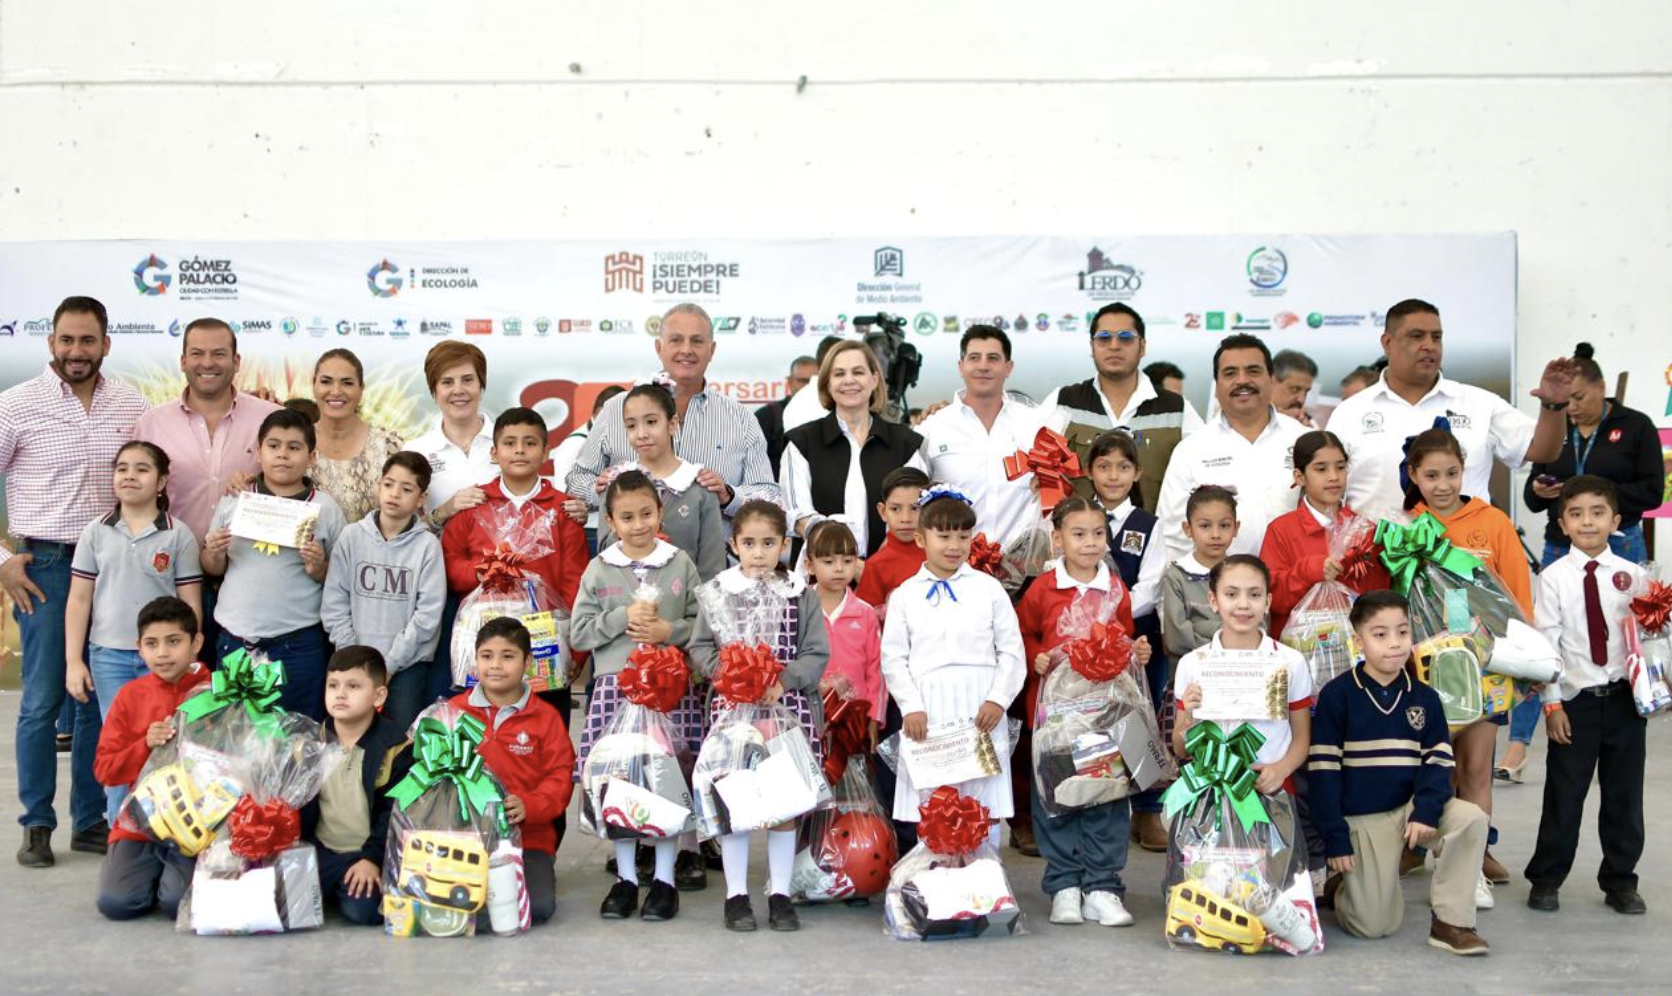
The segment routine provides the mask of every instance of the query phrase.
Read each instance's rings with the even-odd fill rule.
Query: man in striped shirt
[[[12,599],[21,637],[23,687],[15,743],[24,842],[16,857],[27,868],[53,865],[50,837],[57,822],[54,806],[57,778],[55,723],[66,694],[65,611],[74,546],[86,524],[113,508],[112,464],[147,405],[136,390],[99,374],[110,347],[106,308],[91,297],[68,297],[56,310],[49,344],[52,361],[42,375],[0,393],[0,472],[5,475],[9,530],[16,539],[14,550],[0,546],[0,584]],[[101,724],[95,703],[77,707],[71,759],[71,850],[103,854],[109,829],[104,820],[105,797],[92,769]]]
[[[749,410],[708,383],[705,377],[716,347],[710,318],[699,305],[682,302],[665,313],[655,349],[663,368],[675,382],[679,424],[675,450],[681,458],[701,466],[697,481],[716,496],[728,521],[742,503],[755,498],[781,502],[761,428]],[[599,502],[599,476],[608,468],[637,458],[627,439],[622,417],[625,395],[610,400],[593,418],[593,429],[565,480],[566,491],[594,506]]]

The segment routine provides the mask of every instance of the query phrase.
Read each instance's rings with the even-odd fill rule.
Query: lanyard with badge
[[[1606,403],[1597,425],[1581,448],[1581,438],[1576,427],[1570,428],[1570,444],[1574,450],[1575,476],[1584,475],[1587,462],[1600,432],[1602,422],[1608,417],[1611,406]]]

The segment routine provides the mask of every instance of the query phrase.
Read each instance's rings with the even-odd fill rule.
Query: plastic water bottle
[[[1255,913],[1270,934],[1282,940],[1299,953],[1309,952],[1317,946],[1318,937],[1309,917],[1291,900],[1277,889],[1268,886],[1260,890],[1250,904],[1251,911]]]

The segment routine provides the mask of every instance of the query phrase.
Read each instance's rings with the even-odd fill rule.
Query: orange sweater
[[[1476,555],[1502,580],[1508,593],[1516,600],[1530,621],[1533,617],[1534,610],[1530,567],[1522,549],[1512,521],[1507,514],[1481,499],[1470,497],[1465,504],[1448,517],[1433,511],[1420,501],[1409,513],[1414,517],[1428,511],[1446,527],[1446,538],[1455,545]]]

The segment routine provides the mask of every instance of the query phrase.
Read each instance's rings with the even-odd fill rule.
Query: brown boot
[[[1011,826],[1011,832],[1010,845],[1025,856],[1038,857],[1040,853],[1031,824],[1016,823]]]
[[[1344,881],[1344,875],[1331,873],[1326,880],[1321,894],[1318,899],[1317,908],[1323,910],[1331,910],[1335,909],[1336,898]]]
[[[1489,943],[1472,928],[1454,926],[1441,921],[1437,917],[1432,919],[1428,943],[1432,946],[1463,956],[1484,955],[1489,953]]]
[[[1487,850],[1484,855],[1482,871],[1489,882],[1495,885],[1509,884],[1511,877],[1508,869],[1503,865]]]
[[[1168,850],[1168,834],[1158,813],[1137,813],[1132,815],[1131,826],[1131,840],[1144,850],[1154,852],[1164,852]]]
[[[1399,876],[1403,878],[1414,872],[1423,871],[1426,861],[1425,856],[1407,847],[1401,854],[1399,866]]]

